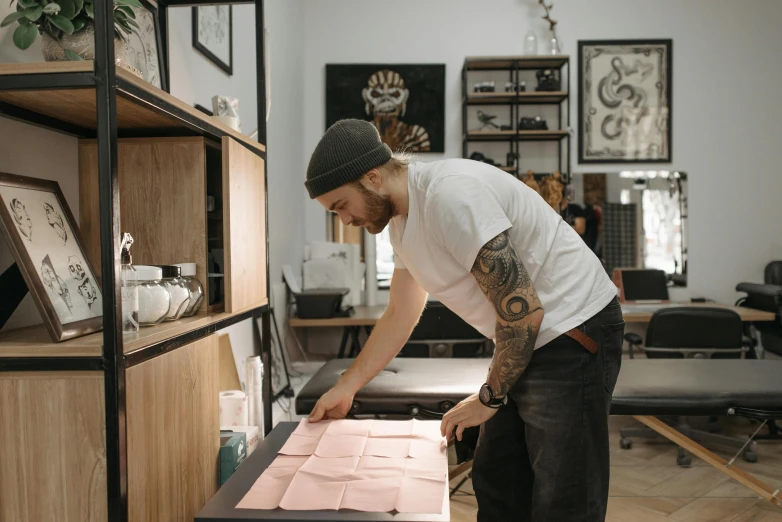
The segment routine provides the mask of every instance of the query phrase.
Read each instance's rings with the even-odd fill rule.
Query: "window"
[[[386,227],[381,233],[376,235],[376,267],[378,288],[383,289],[389,289],[390,283],[394,268],[393,250],[390,239],[389,230],[390,227]]]
[[[642,203],[643,207],[643,223],[645,267],[664,270],[668,274],[682,273],[682,221],[679,203],[680,193],[667,187],[658,188],[650,183],[649,189],[643,191]]]

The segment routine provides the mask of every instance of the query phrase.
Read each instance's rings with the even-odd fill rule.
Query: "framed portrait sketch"
[[[97,331],[102,328],[102,296],[99,284],[85,254],[76,223],[57,183],[52,181],[0,173],[0,227],[9,244],[12,254],[51,336],[54,342],[58,342]]]
[[[161,37],[161,32],[159,24],[158,9],[155,5],[146,0],[140,0],[143,7],[131,7],[135,14],[138,27],[135,32],[128,36],[128,46],[126,56],[129,64],[141,71],[144,80],[164,91],[168,91],[165,72],[166,68]]]
[[[599,41],[578,41],[579,100],[578,157],[580,163],[668,163],[672,161],[671,145],[672,97],[672,40],[603,40]]]
[[[445,64],[326,64],[326,129],[340,119],[355,118],[370,121],[378,129],[382,141],[394,151],[405,150],[416,153],[425,152],[444,152],[445,122]]]
[[[216,65],[225,71],[228,75],[232,75],[232,5],[212,5],[210,6],[197,6],[192,8],[193,27],[192,32],[193,47],[195,48]]]

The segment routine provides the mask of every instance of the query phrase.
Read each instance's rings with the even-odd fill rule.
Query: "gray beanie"
[[[355,119],[343,119],[333,124],[326,132],[314,150],[307,169],[307,178],[305,185],[312,200],[347,183],[358,179],[370,170],[384,164],[392,158],[391,149],[381,141],[378,130],[371,122]]]

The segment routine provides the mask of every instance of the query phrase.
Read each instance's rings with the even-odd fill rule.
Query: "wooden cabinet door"
[[[225,311],[230,313],[267,303],[267,278],[265,178],[264,159],[229,137],[223,137],[222,142],[223,164],[223,211],[225,271]]]
[[[195,342],[126,369],[126,413],[128,480],[128,509],[130,522],[192,522],[196,514],[217,491],[219,466],[219,374],[218,335],[213,334]]]

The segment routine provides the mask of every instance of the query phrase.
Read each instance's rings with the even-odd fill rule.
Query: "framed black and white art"
[[[0,228],[6,238],[13,256],[53,341],[57,342],[97,331],[102,328],[102,297],[101,290],[84,250],[76,223],[57,183],[53,181],[0,173]]]
[[[578,157],[580,163],[668,163],[672,161],[671,147],[672,95],[672,40],[602,40],[598,41],[578,41],[578,89],[579,93],[578,138]]]
[[[168,92],[166,73],[166,67],[157,5],[145,0],[141,0],[142,7],[131,7],[135,15],[135,21],[139,27],[128,38],[128,44],[126,58],[131,65],[141,72],[143,78],[151,84]]]
[[[192,32],[193,47],[195,48],[216,65],[225,71],[228,75],[232,75],[232,5],[211,5],[209,6],[197,6],[192,8],[193,27]]]

